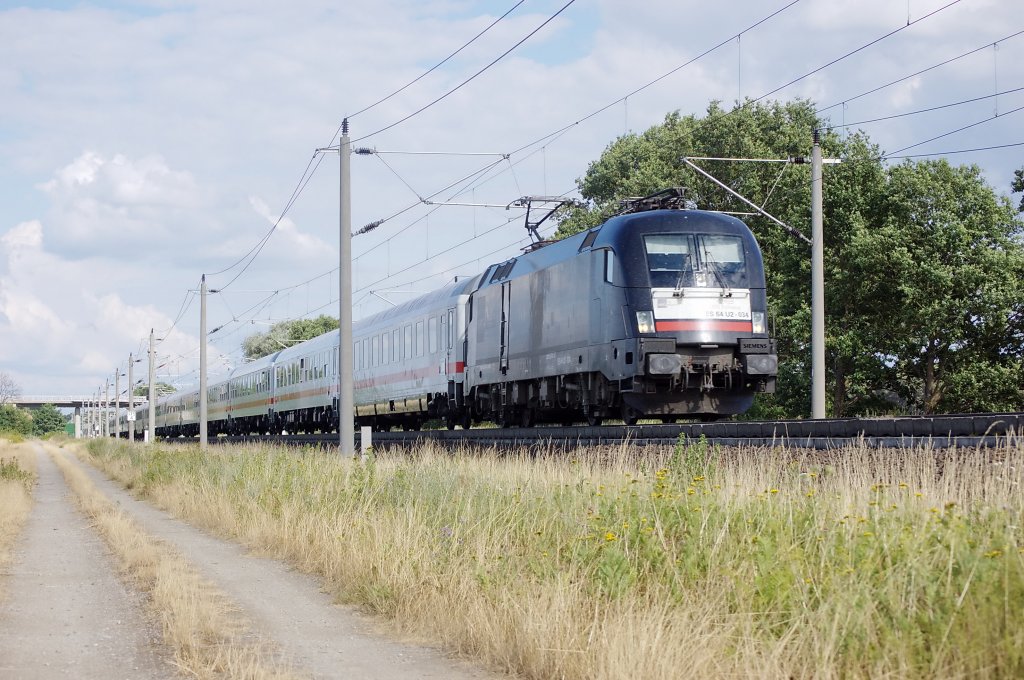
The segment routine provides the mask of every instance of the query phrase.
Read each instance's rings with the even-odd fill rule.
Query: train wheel
[[[603,418],[600,416],[593,413],[588,413],[586,416],[586,420],[588,425],[594,427],[601,426],[603,423]]]

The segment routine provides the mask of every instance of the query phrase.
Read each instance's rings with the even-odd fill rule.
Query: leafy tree
[[[21,395],[20,385],[10,375],[5,372],[0,372],[0,405],[9,403]]]
[[[337,319],[327,315],[322,315],[313,319],[298,319],[279,322],[270,327],[268,331],[251,335],[243,341],[243,350],[245,359],[252,360],[275,353],[303,341],[308,340],[328,332],[339,328],[339,324]]]
[[[67,419],[56,407],[51,404],[44,404],[32,414],[32,433],[38,436],[44,435],[53,432],[63,432],[67,423]]]
[[[924,411],[1015,409],[1022,404],[1020,320],[1024,253],[1019,240],[1024,225],[1017,221],[1009,201],[998,196],[985,182],[977,166],[951,166],[945,159],[904,163],[890,168],[878,226],[863,235],[850,259],[864,264],[858,273],[867,288],[879,290],[887,304],[878,307],[864,335],[894,370],[892,388]]]
[[[836,416],[914,409],[982,410],[1018,396],[1023,328],[1020,290],[1021,226],[976,172],[928,162],[885,168],[880,150],[862,133],[842,138],[826,130],[820,138],[824,155],[843,158],[843,164],[826,166],[824,174],[826,313],[826,358],[831,412]],[[682,156],[777,158],[810,156],[812,129],[825,129],[811,102],[799,100],[787,103],[747,103],[728,112],[713,102],[703,117],[669,114],[661,125],[616,139],[577,183],[587,205],[563,212],[557,235],[563,237],[597,224],[617,210],[621,198],[647,195],[668,186],[687,186],[701,209],[750,210],[679,161]],[[765,258],[770,314],[781,357],[778,393],[757,399],[753,417],[802,416],[810,411],[810,248],[762,216],[743,217],[758,238]],[[809,236],[810,199],[808,166],[701,161],[715,177]],[[928,340],[946,347],[942,359],[927,353]],[[950,287],[929,286],[933,277],[949,281]],[[969,267],[970,273],[955,272],[960,263]],[[937,323],[940,307],[947,324]],[[998,379],[998,385],[983,386],[988,379]]]
[[[33,421],[31,415],[24,409],[19,408],[9,404],[0,405],[0,432],[12,432],[27,436],[32,433],[33,425]]]
[[[157,397],[162,396],[176,392],[177,388],[164,382],[158,382],[155,386],[154,390]],[[134,396],[148,397],[149,391],[149,384],[144,384],[136,387],[133,391]]]

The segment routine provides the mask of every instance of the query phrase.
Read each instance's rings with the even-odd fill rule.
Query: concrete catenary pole
[[[109,397],[110,385],[110,381],[108,377],[105,381],[103,396],[102,419],[102,435],[104,438],[109,437],[110,431],[110,401]]]
[[[155,442],[155,387],[154,383],[155,371],[155,362],[154,331],[152,328],[149,339],[149,374],[148,397],[148,419],[147,440],[150,444]]]
[[[115,439],[120,437],[120,371],[119,367],[115,369],[115,388],[114,392],[115,398],[114,420],[115,426]]]
[[[200,327],[200,376],[199,399],[199,437],[200,449],[206,449],[208,445],[208,440],[207,363],[207,289],[205,275],[204,273],[201,280],[201,303],[200,308],[201,312]]]
[[[355,456],[354,427],[354,403],[352,361],[353,350],[352,329],[352,269],[351,246],[351,143],[348,132],[348,118],[342,122],[342,135],[339,142],[340,170],[340,209],[339,288],[339,349],[338,358],[339,396],[339,451],[341,455]]]
[[[814,130],[812,154],[812,317],[812,418],[821,419],[826,417],[825,387],[825,338],[823,240],[823,163],[818,130]]]
[[[128,366],[128,402],[127,411],[128,415],[126,417],[128,440],[133,442],[134,438],[135,425],[134,416],[134,361],[133,354],[130,352]]]

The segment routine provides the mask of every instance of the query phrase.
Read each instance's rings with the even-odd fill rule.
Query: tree
[[[858,274],[866,287],[878,290],[887,304],[878,307],[865,332],[870,344],[894,369],[892,389],[900,391],[924,412],[971,410],[1018,410],[1022,404],[1020,315],[1022,310],[1024,253],[1019,240],[1024,227],[1016,218],[1011,204],[987,185],[978,166],[951,166],[945,159],[903,163],[888,169],[887,187],[877,227],[866,233],[849,260],[865,262]]]
[[[158,382],[155,386],[154,390],[157,397],[162,396],[176,392],[177,388],[164,382]],[[149,393],[149,384],[143,384],[136,387],[133,391],[134,396],[148,397]]]
[[[1024,192],[1024,168],[1015,171],[1015,175],[1011,185],[1011,189],[1013,193],[1017,193]],[[1020,212],[1024,212],[1024,196],[1022,196],[1021,201],[1017,209]]]
[[[253,334],[243,341],[243,350],[245,359],[251,361],[277,352],[300,342],[310,339],[339,328],[339,324],[337,319],[327,315],[322,315],[313,319],[302,319],[283,321],[276,323],[266,332]]]
[[[56,407],[51,404],[44,404],[32,414],[32,433],[38,436],[40,436],[54,432],[63,432],[67,423],[67,418]]]
[[[33,422],[31,417],[26,410],[9,404],[0,405],[0,432],[11,432],[27,436],[32,433]]]
[[[5,372],[0,372],[0,405],[7,404],[12,402],[21,395],[21,389],[17,382],[10,375]]]

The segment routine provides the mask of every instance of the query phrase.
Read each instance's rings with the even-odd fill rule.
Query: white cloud
[[[24,249],[35,249],[40,247],[42,243],[42,224],[36,220],[24,222],[17,225],[0,237],[0,242],[7,251],[14,255],[17,250]]]

